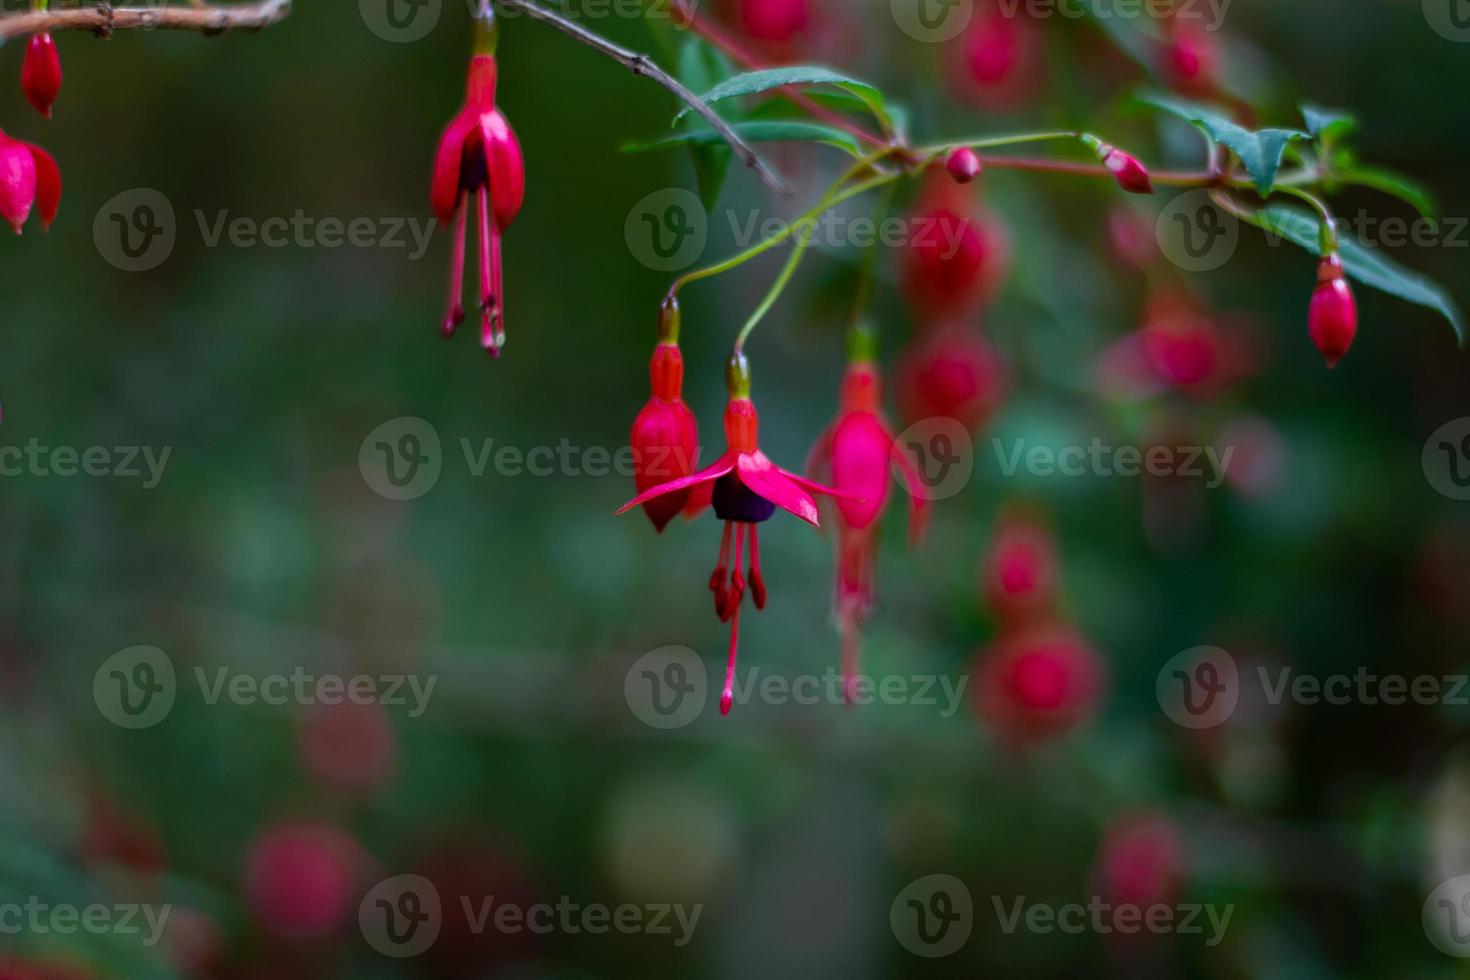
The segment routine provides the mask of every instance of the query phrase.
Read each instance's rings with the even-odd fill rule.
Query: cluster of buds
[[[1031,744],[1059,736],[1087,721],[1096,710],[1104,689],[1103,661],[1083,635],[1060,621],[1056,613],[1058,552],[1050,530],[1036,518],[1016,511],[1002,516],[991,548],[982,565],[981,595],[1000,623],[1000,637],[992,647],[980,654],[975,704],[983,719],[1010,743]]]
[[[0,213],[18,235],[34,209],[38,210],[43,229],[49,228],[58,210],[61,193],[60,170],[51,155],[36,145],[9,137],[0,129]],[[57,48],[50,34],[43,32],[30,37],[22,65],[21,86],[27,100],[48,120],[61,87],[62,75]]]

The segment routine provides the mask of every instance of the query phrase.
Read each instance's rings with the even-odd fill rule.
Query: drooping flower
[[[1002,358],[975,327],[952,322],[922,332],[901,359],[898,369],[898,401],[902,417],[910,424],[938,418],[952,418],[971,431],[979,429],[1003,403],[1008,387],[1008,371]]]
[[[779,43],[789,42],[808,28],[812,13],[809,0],[738,0],[737,4],[740,26],[748,36],[757,41]]]
[[[996,615],[1009,628],[1049,614],[1055,603],[1059,561],[1055,541],[1049,529],[1038,520],[1019,511],[1013,511],[1000,518],[993,541],[982,566],[981,581],[983,596]]]
[[[681,396],[684,366],[678,342],[680,313],[677,300],[669,300],[661,311],[660,338],[651,363],[652,397],[634,421],[630,438],[635,471],[635,485],[640,494],[692,473],[696,462],[698,434],[697,420]],[[660,533],[689,503],[692,494],[688,490],[652,499],[643,505],[644,511]]]
[[[1177,898],[1187,870],[1187,853],[1183,837],[1177,824],[1162,812],[1146,810],[1126,814],[1116,819],[1108,828],[1097,854],[1094,869],[1096,892],[1112,905],[1130,905],[1145,908],[1158,904],[1172,904]]]
[[[1002,638],[995,647],[981,656],[975,702],[982,717],[1006,739],[1023,743],[1040,742],[1063,734],[1087,721],[1097,708],[1104,688],[1103,666],[1097,654],[1084,637],[1069,628],[1043,625]]]
[[[1176,21],[1172,36],[1163,47],[1161,63],[1162,72],[1174,88],[1186,94],[1197,96],[1208,95],[1215,89],[1220,60],[1220,48],[1214,36],[1202,27],[1184,21]]]
[[[848,496],[778,467],[759,449],[759,419],[750,395],[750,370],[743,355],[736,353],[727,369],[728,401],[724,421],[728,450],[708,469],[650,488],[619,509],[618,515],[658,499],[710,487],[715,515],[725,525],[717,564],[709,582],[718,616],[732,625],[725,683],[721,699],[721,714],[728,714],[733,704],[733,687],[737,653],[740,610],[748,585],[757,611],[765,607],[767,592],[760,566],[758,526],[771,518],[778,507],[817,527],[821,524],[813,494],[844,497]],[[742,570],[748,538],[749,578]]]
[[[922,533],[927,515],[927,500],[917,466],[906,447],[899,445],[882,413],[882,378],[873,357],[871,334],[854,330],[849,365],[842,386],[838,418],[813,447],[807,470],[814,479],[824,479],[845,496],[834,501],[838,519],[834,613],[842,636],[844,693],[850,704],[860,661],[860,627],[873,608],[878,522],[887,506],[894,466],[899,467],[910,499],[910,536],[915,541]]]
[[[525,192],[524,160],[517,137],[494,103],[498,68],[494,54],[498,30],[488,3],[477,18],[475,48],[469,63],[466,104],[448,125],[439,142],[431,187],[431,205],[442,226],[451,230],[453,252],[447,309],[442,326],[445,337],[452,336],[465,316],[462,300],[468,213],[473,206],[477,222],[480,258],[481,345],[498,358],[505,341],[502,234],[520,212]]]
[[[976,3],[967,30],[953,44],[949,73],[957,95],[989,110],[998,111],[1013,107],[1027,101],[1036,91],[1043,67],[1041,33],[1036,22],[1023,5],[1007,9],[1006,4],[986,0]]]
[[[1318,283],[1311,302],[1309,313],[1309,330],[1312,340],[1324,357],[1329,368],[1335,368],[1348,351],[1356,336],[1358,321],[1357,304],[1351,288],[1347,282],[1340,256],[1334,252],[1323,258],[1318,266]]]
[[[364,857],[356,840],[332,824],[303,821],[278,824],[267,829],[253,841],[245,865],[245,890],[251,907],[270,933],[292,939],[317,938],[332,934],[346,923],[364,865]]]
[[[22,64],[21,79],[22,88],[29,102],[46,118],[52,117],[52,106],[59,93],[62,82],[62,72],[57,48],[49,32],[43,32],[30,37]]]
[[[8,137],[0,130],[0,214],[19,234],[33,207],[38,207],[43,229],[48,229],[57,214],[61,193],[61,176],[55,160],[42,148]]]
[[[1004,280],[1010,266],[1010,242],[1000,221],[977,204],[972,193],[941,174],[933,174],[908,222],[909,237],[900,258],[900,278],[905,298],[921,319],[931,320],[968,315],[993,296]]]

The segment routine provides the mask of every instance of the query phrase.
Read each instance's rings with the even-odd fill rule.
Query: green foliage
[[[1249,130],[1233,122],[1219,111],[1160,93],[1148,92],[1139,96],[1141,101],[1172,114],[1198,127],[1211,142],[1225,146],[1237,157],[1252,179],[1257,191],[1264,197],[1271,195],[1286,147],[1294,141],[1308,141],[1312,137],[1304,131],[1281,129]]]

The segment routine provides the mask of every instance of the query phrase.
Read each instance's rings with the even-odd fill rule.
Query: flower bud
[[[52,106],[59,93],[62,81],[62,72],[57,49],[50,33],[44,32],[32,36],[28,43],[22,66],[21,81],[22,88],[28,100],[44,117],[51,118]]]
[[[1096,712],[1105,689],[1104,670],[1099,656],[1083,636],[1063,627],[1045,627],[1003,639],[998,646],[983,656],[975,694],[980,715],[1008,740],[1025,744],[1040,742],[1067,733],[1087,721]]]
[[[982,172],[982,163],[978,155],[968,147],[958,147],[951,151],[946,162],[946,168],[950,176],[956,183],[963,184],[971,183]]]
[[[633,423],[630,439],[634,460],[635,485],[640,494],[660,485],[691,475],[695,468],[697,452],[697,422],[692,412],[682,400],[683,360],[677,343],[665,343],[657,345],[651,364],[652,397]],[[655,498],[642,505],[645,512],[660,534],[689,500],[688,490]]]
[[[1153,194],[1153,189],[1148,170],[1134,157],[1108,144],[1102,144],[1097,148],[1098,156],[1107,170],[1112,173],[1119,186],[1130,193],[1143,194]]]
[[[1353,343],[1357,329],[1357,308],[1354,295],[1345,277],[1340,257],[1335,252],[1321,259],[1318,270],[1318,285],[1312,299],[1309,312],[1309,330],[1312,340],[1324,357],[1329,368],[1335,368]]]

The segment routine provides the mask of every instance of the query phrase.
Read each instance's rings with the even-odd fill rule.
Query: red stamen
[[[476,192],[477,199],[480,258],[480,288],[482,319],[482,346],[494,356],[498,356],[499,352],[494,343],[494,335],[492,323],[492,311],[495,302],[493,290],[492,265],[492,241],[489,194],[488,186]]]
[[[763,610],[766,604],[767,592],[760,566],[760,560],[757,525],[752,524],[749,529],[750,552],[751,556],[750,573],[750,582],[753,592],[754,603],[757,610]]]
[[[728,559],[731,541],[732,527],[731,522],[725,522],[718,562],[716,567],[710,578],[709,587],[714,594],[716,611],[722,622],[728,619],[725,607],[727,601],[726,580],[728,573]]]
[[[738,602],[734,608],[731,620],[731,635],[725,685],[721,697],[720,708],[722,716],[728,716],[733,704],[733,687],[738,645],[739,607]]]
[[[459,325],[463,322],[465,317],[462,300],[467,228],[467,202],[462,199],[457,209],[454,221],[451,228],[452,246],[449,292],[445,318],[441,326],[443,335],[447,338],[452,337]]]
[[[747,525],[743,522],[735,524],[734,547],[731,578],[733,606],[738,607],[743,600],[746,585],[746,581],[741,569],[742,559],[742,547]]]
[[[491,233],[491,288],[493,307],[491,314],[494,330],[494,347],[497,352],[504,347],[505,339],[502,255],[502,233],[498,224],[492,224]]]

